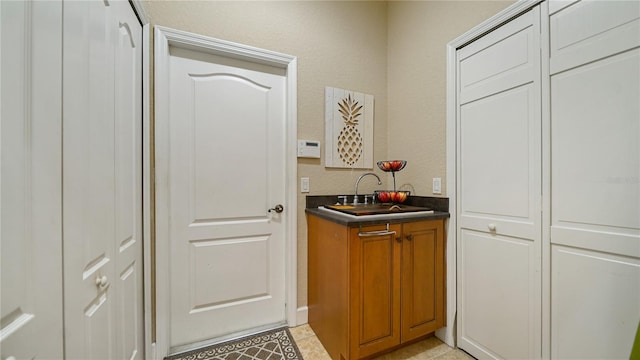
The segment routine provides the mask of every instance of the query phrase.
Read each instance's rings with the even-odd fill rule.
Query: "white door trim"
[[[520,0],[461,35],[447,44],[447,67],[446,74],[447,78],[446,101],[446,158],[447,194],[449,198],[449,207],[450,217],[447,229],[447,267],[446,271],[447,275],[447,327],[437,331],[436,335],[450,346],[456,347],[457,295],[457,246],[458,242],[457,229],[458,206],[457,185],[457,150],[458,146],[457,127],[457,107],[458,103],[457,94],[457,50],[469,43],[539,4],[543,0]],[[542,341],[544,350],[548,345],[549,335],[545,331],[543,325],[543,332]],[[548,275],[548,268],[543,268],[543,283]],[[543,301],[543,314],[548,303]],[[543,298],[549,294],[543,290]],[[542,319],[545,325],[546,319]]]
[[[173,29],[155,26],[155,69],[154,73],[155,87],[155,184],[156,192],[168,192],[168,156],[169,76],[170,46],[198,51],[281,68],[286,70],[287,100],[286,117],[286,192],[285,215],[288,226],[285,230],[286,267],[285,271],[286,293],[286,318],[289,326],[295,326],[297,322],[297,215],[296,207],[297,201],[297,152],[296,148],[297,128],[297,58],[293,56]],[[156,295],[155,321],[156,337],[154,346],[156,359],[162,359],[168,354],[170,346],[170,305],[168,301],[170,297],[168,282],[170,275],[169,269],[168,222],[156,222],[155,252],[155,273]],[[156,206],[156,219],[168,219],[168,210]]]
[[[151,44],[151,27],[150,23],[144,23],[142,30],[143,61],[142,66],[142,117],[142,180],[143,184],[142,189],[143,202],[142,206],[143,218],[143,260],[144,278],[143,282],[144,292],[144,323],[145,359],[156,359],[153,331],[154,321],[152,307],[153,287],[154,278],[152,274],[152,253],[151,249],[152,235],[152,202],[151,198],[154,190],[152,170],[152,161],[153,157],[151,143],[153,137],[151,125],[151,62],[150,58]],[[136,0],[133,3],[140,3]]]

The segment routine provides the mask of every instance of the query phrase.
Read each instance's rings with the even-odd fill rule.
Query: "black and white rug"
[[[287,328],[283,327],[278,329],[268,331],[242,338],[179,354],[165,358],[165,360],[303,360],[300,352]]]

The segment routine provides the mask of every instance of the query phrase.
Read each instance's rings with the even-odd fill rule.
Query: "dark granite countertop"
[[[412,215],[403,218],[396,215],[387,216],[378,215],[374,218],[362,219],[318,209],[319,206],[328,205],[332,205],[338,203],[338,195],[317,195],[315,196],[306,196],[306,207],[305,212],[342,225],[348,226],[371,225],[377,224],[396,223],[429,219],[445,219],[451,217],[448,211],[449,205],[449,198],[410,196],[404,204],[408,205],[424,207],[435,210],[432,214]],[[352,199],[353,195],[349,195],[349,199]]]

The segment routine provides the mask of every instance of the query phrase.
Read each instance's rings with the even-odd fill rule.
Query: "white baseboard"
[[[296,318],[296,324],[297,326],[302,325],[308,323],[308,307],[306,306],[302,306],[304,307],[300,307],[297,309]]]
[[[451,330],[452,326],[448,326],[440,329],[435,332],[435,336],[449,346],[455,348],[456,346],[455,342],[455,338],[452,331]]]

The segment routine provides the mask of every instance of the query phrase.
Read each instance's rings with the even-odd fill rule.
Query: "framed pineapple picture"
[[[373,169],[373,141],[374,97],[370,95],[342,89],[327,87],[325,88],[325,166],[335,168]]]

